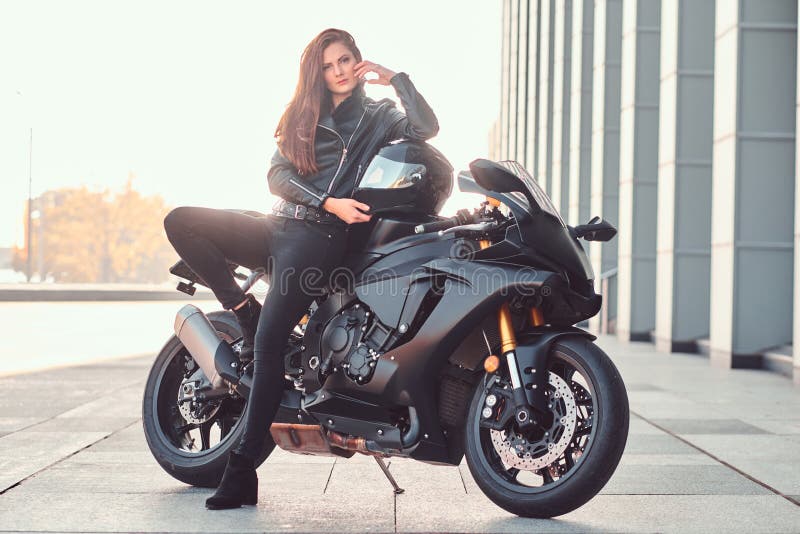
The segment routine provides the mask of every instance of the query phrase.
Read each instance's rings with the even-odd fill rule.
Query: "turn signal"
[[[490,355],[485,359],[484,364],[484,368],[487,373],[494,373],[499,368],[500,362],[499,358],[495,355]]]

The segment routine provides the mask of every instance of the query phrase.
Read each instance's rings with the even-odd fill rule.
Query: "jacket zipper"
[[[315,198],[322,201],[322,197],[321,197],[308,188],[304,186],[300,183],[296,181],[292,178],[291,179],[290,177],[289,182],[296,186],[300,188]]]
[[[350,197],[352,198],[354,194],[355,190],[358,186],[359,181],[359,177],[361,176],[362,165],[360,163],[357,170],[356,178],[355,180],[353,189],[352,189]]]
[[[345,161],[349,145],[363,120],[364,116],[366,115],[367,109],[365,108],[354,130],[346,144],[341,136],[338,132],[319,123],[320,127],[334,133],[340,140],[343,146],[342,152],[337,169],[327,188],[327,193],[330,194],[334,183]]]

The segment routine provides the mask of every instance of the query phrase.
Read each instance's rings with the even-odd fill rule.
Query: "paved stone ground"
[[[760,371],[714,369],[700,356],[655,354],[650,344],[621,345],[609,337],[598,342],[614,358],[628,386],[632,410],[630,438],[619,468],[603,492],[582,508],[554,520],[532,520],[515,517],[498,508],[479,492],[465,463],[458,467],[441,467],[394,459],[389,467],[406,493],[396,497],[373,460],[359,455],[350,460],[307,457],[276,451],[260,469],[260,500],[257,506],[227,511],[206,511],[203,501],[213,490],[189,487],[169,477],[151,457],[144,440],[140,416],[142,389],[152,358],[142,357],[0,378],[0,531],[45,532],[59,531],[234,532],[276,531],[427,532],[800,532],[800,389],[781,376]]]

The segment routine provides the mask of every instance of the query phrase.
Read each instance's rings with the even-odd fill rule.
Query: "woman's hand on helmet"
[[[323,209],[335,215],[348,224],[350,224],[370,221],[372,216],[363,212],[371,209],[368,205],[351,198],[340,198],[328,197],[322,205]]]
[[[396,72],[375,63],[365,60],[355,65],[355,73],[357,77],[367,80],[365,83],[385,85],[390,85],[391,78],[395,76]],[[368,79],[364,77],[370,72],[376,73],[377,77]]]

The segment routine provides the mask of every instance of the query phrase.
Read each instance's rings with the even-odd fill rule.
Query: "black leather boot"
[[[257,504],[258,480],[253,460],[231,451],[223,476],[215,494],[206,500],[206,509],[224,509],[237,508],[244,504],[253,505]]]
[[[242,330],[243,338],[243,343],[239,359],[245,363],[252,361],[254,357],[254,340],[261,310],[261,306],[252,294],[247,294],[247,303],[240,308],[233,310],[239,324]]]

